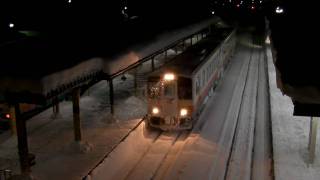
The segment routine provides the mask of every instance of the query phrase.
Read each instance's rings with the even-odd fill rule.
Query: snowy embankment
[[[316,156],[313,164],[309,164],[308,155],[308,142],[310,123],[310,117],[293,116],[293,105],[291,99],[287,96],[283,95],[276,85],[276,73],[272,58],[271,50],[269,46],[267,49],[269,76],[270,96],[273,139],[274,163],[275,180],[320,180],[320,161],[319,152],[320,144],[318,139],[316,147]]]

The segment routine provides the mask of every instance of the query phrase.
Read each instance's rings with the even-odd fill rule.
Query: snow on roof
[[[160,50],[172,44],[201,30],[207,27],[214,22],[218,21],[215,17],[214,19],[208,19],[201,22],[197,24],[190,25],[173,31],[164,33],[159,35],[155,38],[146,42],[140,43],[132,47],[131,47],[129,51],[124,53],[113,59],[109,59],[104,62],[104,72],[109,75],[112,75],[126,68],[142,59],[147,57]]]

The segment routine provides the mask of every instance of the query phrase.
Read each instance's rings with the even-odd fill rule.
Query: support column
[[[52,105],[53,109],[53,113],[52,118],[54,118],[58,117],[60,112],[59,103],[59,99],[57,98],[56,97],[53,101],[53,107]]]
[[[14,105],[10,105],[9,109],[10,117],[10,123],[11,131],[12,135],[17,135],[16,120],[15,107]]]
[[[310,164],[313,164],[315,156],[316,146],[317,130],[318,122],[318,118],[314,117],[311,117],[310,124],[309,139],[309,143],[308,147],[309,151],[309,160]]]
[[[151,65],[152,73],[155,69],[154,57],[152,57],[151,61]]]
[[[74,135],[75,141],[81,141],[82,138],[81,133],[81,129],[80,112],[80,108],[79,104],[80,96],[80,88],[76,88],[74,89],[73,89],[72,93],[73,111],[73,119],[74,131]]]
[[[113,83],[113,79],[109,79],[109,94],[110,106],[111,114],[114,114],[114,94]]]
[[[138,74],[137,71],[138,71],[137,66],[134,70],[134,87],[135,95],[137,95],[137,86],[138,88],[137,75]]]
[[[26,122],[23,118],[22,120],[19,104],[20,103],[16,103],[14,106],[16,121],[17,132],[18,146],[18,150],[20,162],[20,167],[22,175],[26,175],[27,176],[29,175],[31,171],[30,166],[28,160],[28,154],[29,154],[27,138]]]

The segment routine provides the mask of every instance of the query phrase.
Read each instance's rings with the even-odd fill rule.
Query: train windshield
[[[178,81],[178,98],[180,99],[184,99],[188,100],[192,99],[192,82],[190,78],[188,78],[180,77]]]
[[[167,97],[174,97],[175,95],[175,84],[173,83],[165,83],[164,88],[164,96]]]

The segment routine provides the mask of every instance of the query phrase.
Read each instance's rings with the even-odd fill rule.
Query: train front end
[[[148,114],[147,118],[149,126],[167,131],[168,130],[187,130],[192,129],[192,103],[191,96],[184,94],[193,94],[187,92],[190,91],[191,87],[185,87],[189,85],[179,83],[180,79],[173,73],[164,73],[166,74],[155,76],[150,76],[148,79]],[[188,96],[189,100],[184,97]]]

